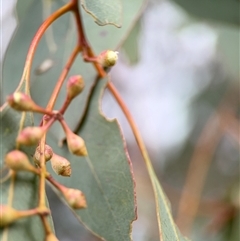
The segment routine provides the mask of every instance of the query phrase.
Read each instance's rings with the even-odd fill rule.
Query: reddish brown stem
[[[77,0],[73,0],[71,1],[75,4],[74,5],[73,11],[77,27],[78,37],[78,42],[79,44],[82,48],[83,56],[84,60],[86,60],[93,63],[94,66],[100,77],[102,78],[106,76],[106,74],[102,67],[95,61],[96,58],[93,51],[90,46],[85,35],[84,30],[81,19],[80,11]],[[94,61],[89,61],[92,60]]]
[[[87,40],[85,36],[84,29],[82,25],[82,23],[80,15],[80,10],[78,4],[78,0],[72,0],[72,2],[74,6],[72,10],[76,21],[78,37],[78,44],[84,48],[88,47],[89,46]]]
[[[48,110],[52,110],[55,104],[56,99],[59,93],[65,79],[70,70],[71,67],[74,62],[75,59],[80,50],[80,46],[78,45],[77,45],[70,56],[59,78],[52,94],[49,101],[47,106],[46,109]]]
[[[46,177],[49,182],[56,188],[60,191],[61,191],[61,187],[62,185],[55,180],[51,175],[50,175]]]
[[[217,112],[210,117],[200,135],[195,147],[192,158],[190,162],[181,198],[179,204],[178,212],[176,222],[183,233],[189,234],[192,228],[193,223],[198,211],[200,203],[201,196],[211,162],[216,149],[221,139],[221,138],[229,127],[231,122],[234,117],[234,112],[229,111],[229,108],[224,107],[226,102],[225,98],[218,108]]]
[[[187,235],[191,231],[191,226],[195,217],[199,206],[201,194],[203,189],[205,180],[207,175],[210,163],[211,163],[214,152],[222,134],[219,126],[217,123],[217,116],[213,115],[209,120],[207,124],[204,128],[199,139],[193,154],[192,160],[190,162],[188,172],[186,178],[184,187],[180,201],[179,206],[176,222],[183,233]]]
[[[61,113],[63,115],[70,104],[72,100],[68,99],[70,98],[65,98],[67,99],[65,100],[63,105],[59,111],[59,113]]]

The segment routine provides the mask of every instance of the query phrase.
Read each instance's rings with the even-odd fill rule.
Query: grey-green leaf
[[[179,231],[173,219],[170,207],[169,202],[154,172],[151,172],[150,176],[154,190],[156,206],[157,217],[158,221],[159,231],[159,235],[160,241],[169,241],[167,240],[176,241],[187,241],[188,239],[183,236],[182,235]]]
[[[141,30],[141,24],[140,20],[138,20],[135,25],[134,27],[127,38],[124,42],[123,46],[122,44],[122,48],[124,51],[125,55],[126,55],[128,60],[130,64],[135,64],[138,62],[139,58],[139,46],[138,44],[139,34]]]
[[[140,145],[141,150],[144,158],[147,170],[150,178],[154,193],[156,208],[156,213],[159,231],[159,240],[162,241],[187,241],[188,239],[182,235],[175,224],[172,216],[170,204],[165,193],[164,192],[158,179],[151,163],[151,161],[145,148],[144,145]]]
[[[239,25],[240,21],[239,20],[239,1],[237,0],[211,0],[213,1],[205,0],[173,0],[177,3],[184,8],[191,14],[198,16],[198,17],[205,18],[213,20],[232,24]]]
[[[125,146],[116,120],[109,121],[99,113],[99,107],[101,95],[106,81],[101,80],[97,85],[93,93],[90,103],[89,109],[83,124],[80,134],[85,140],[89,155],[85,159],[71,155],[65,145],[63,148],[59,149],[56,142],[50,138],[48,142],[57,154],[61,155],[70,160],[72,168],[72,174],[70,178],[65,178],[57,176],[53,174],[56,179],[67,186],[80,189],[85,193],[88,206],[85,210],[76,210],[75,213],[90,230],[107,241],[131,241],[131,227],[132,223],[136,218],[136,209],[134,183],[132,175],[132,167],[125,153]]]
[[[122,5],[121,0],[94,0],[90,1],[86,0],[81,0],[81,4],[84,10],[93,17],[96,23],[101,26],[109,24],[115,25],[117,27],[121,27],[122,21]]]

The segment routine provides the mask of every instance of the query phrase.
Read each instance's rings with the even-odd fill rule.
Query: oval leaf
[[[71,155],[66,147],[59,149],[56,142],[52,139],[49,139],[49,143],[53,148],[56,153],[65,157],[71,162],[72,170],[72,176],[69,178],[64,178],[53,174],[54,178],[69,187],[80,189],[85,193],[88,207],[84,210],[75,210],[76,214],[85,225],[92,231],[107,241],[131,241],[131,224],[136,218],[136,213],[134,184],[132,174],[132,167],[125,153],[125,148],[121,134],[116,120],[112,121],[107,121],[99,112],[99,99],[106,81],[101,80],[97,85],[93,93],[90,103],[89,109],[85,119],[80,133],[86,143],[89,155],[85,158],[76,157]]]

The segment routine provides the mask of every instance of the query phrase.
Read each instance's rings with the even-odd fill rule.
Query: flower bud
[[[8,225],[14,222],[18,219],[22,218],[27,217],[38,214],[38,209],[22,210],[17,210],[9,206],[5,205],[0,205],[0,227],[3,227]]]
[[[49,161],[52,157],[53,156],[53,152],[52,148],[48,145],[45,145],[44,152],[44,154],[45,162]],[[38,146],[35,151],[34,158],[34,162],[39,165],[40,165],[41,152],[40,151],[40,146]]]
[[[61,186],[61,191],[70,207],[74,208],[75,209],[79,209],[86,208],[87,206],[85,195],[84,196],[83,192],[77,189],[67,188],[63,186]]]
[[[54,153],[53,154],[53,155],[51,159],[51,162],[52,168],[56,174],[63,176],[70,176],[71,174],[71,165],[69,161],[63,157],[58,155]]]
[[[67,83],[67,96],[69,99],[73,99],[74,98],[81,93],[84,88],[85,85],[82,76],[78,75],[70,77]]]
[[[20,216],[19,212],[11,207],[6,205],[0,205],[0,227],[3,227],[8,225],[12,223],[17,220],[17,219],[21,217]]]
[[[44,128],[40,127],[26,127],[26,128],[22,130],[18,136],[16,141],[20,144],[30,146],[28,145],[33,145],[37,144],[44,134],[46,130]]]
[[[74,155],[81,156],[86,156],[88,155],[84,140],[79,136],[73,133],[69,134],[68,136],[67,134],[67,142],[70,153],[71,151]]]
[[[26,111],[34,109],[36,105],[31,98],[27,95],[23,93],[19,92],[16,92],[7,97],[7,100],[9,105],[16,110],[22,111]]]
[[[48,234],[47,235],[45,238],[45,241],[59,241],[59,239],[57,239],[57,237],[52,233]]]
[[[62,118],[61,123],[62,125],[66,134],[66,137],[69,151],[73,153],[74,155],[81,156],[86,156],[88,155],[84,140],[79,136],[73,133],[64,120]]]
[[[10,152],[5,156],[5,164],[11,169],[15,171],[28,171],[36,173],[38,173],[38,171],[30,162],[26,154],[18,150],[14,150]]]
[[[8,104],[14,109],[20,111],[30,111],[42,113],[48,113],[48,111],[41,107],[36,104],[31,98],[31,97],[21,92],[16,92],[11,95],[7,97]],[[51,115],[51,112],[50,113]]]
[[[118,52],[109,50],[105,50],[107,51],[103,51],[98,57],[98,60],[97,60],[99,64],[101,64],[104,68],[107,67],[111,67],[115,65],[118,59]]]

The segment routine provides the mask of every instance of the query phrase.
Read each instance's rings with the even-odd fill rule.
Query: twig
[[[220,139],[222,135],[218,121],[218,117],[215,113],[214,115],[210,117],[200,136],[193,154],[192,159],[189,166],[181,199],[180,200],[178,212],[176,222],[180,229],[183,233],[188,234],[191,229],[191,225],[196,214],[200,203],[200,199],[204,184],[211,161],[215,150]]]
[[[52,110],[54,106],[56,100],[61,88],[66,77],[69,72],[72,65],[73,64],[76,57],[80,50],[80,46],[78,44],[74,49],[67,62],[61,74],[53,91],[46,108],[48,110]]]
[[[205,126],[199,138],[197,143],[189,166],[181,199],[180,199],[177,217],[176,222],[183,233],[188,234],[191,230],[192,225],[196,216],[200,205],[201,195],[207,175],[214,153],[218,144],[225,132],[229,132],[231,123],[234,123],[234,128],[236,131],[239,126],[236,120],[233,116],[233,111],[228,110],[224,105],[225,100],[219,107],[217,112],[210,117]],[[231,131],[230,134],[234,137],[237,135]]]

